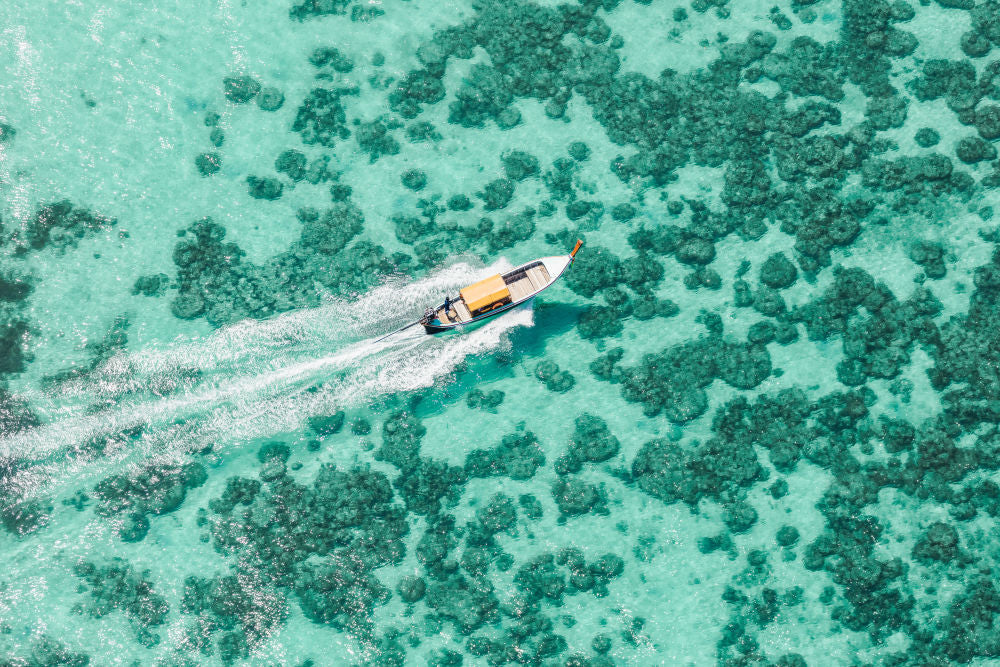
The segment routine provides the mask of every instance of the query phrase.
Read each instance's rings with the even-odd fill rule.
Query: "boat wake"
[[[246,320],[223,328],[204,339],[184,341],[114,357],[85,376],[68,381],[46,395],[27,395],[43,425],[0,440],[0,457],[16,458],[23,468],[18,485],[23,492],[109,464],[119,465],[179,456],[211,447],[216,454],[245,441],[299,429],[308,418],[364,405],[383,395],[426,387],[447,374],[464,358],[501,347],[510,328],[531,323],[531,310],[522,310],[491,320],[472,332],[430,337],[418,326],[381,340],[385,333],[419,317],[423,306],[484,275],[505,269],[496,265],[484,269],[460,264],[409,285],[387,283],[354,300],[332,300],[319,307],[291,312],[263,321]]]

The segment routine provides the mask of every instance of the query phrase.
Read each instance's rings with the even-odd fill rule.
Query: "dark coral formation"
[[[427,174],[421,170],[415,169],[411,169],[404,172],[401,176],[401,184],[408,189],[415,191],[423,190],[427,183]]]
[[[605,422],[599,417],[586,413],[575,419],[575,428],[567,451],[555,463],[556,471],[561,474],[580,472],[584,463],[597,463],[606,461],[617,455],[621,446],[619,440],[613,435]]]
[[[946,522],[935,522],[929,526],[927,530],[915,544],[912,553],[914,559],[925,564],[929,564],[934,561],[948,563],[956,559],[960,555],[959,544],[959,537],[955,528]]]
[[[281,182],[274,178],[266,177],[259,177],[251,175],[247,177],[248,191],[250,196],[255,199],[274,200],[281,197],[283,190],[283,186]]]
[[[606,249],[599,246],[590,246],[587,253],[580,257],[579,269],[571,272],[567,278],[567,285],[581,296],[592,297],[601,295],[608,305],[591,305],[581,313],[578,320],[578,331],[583,338],[593,340],[618,336],[623,330],[623,320],[633,317],[639,320],[648,320],[654,317],[670,317],[678,313],[679,309],[673,302],[653,296],[652,292],[664,277],[664,267],[647,252],[661,239],[660,232],[651,233],[643,228],[630,236],[630,241],[639,251],[638,255],[623,261]],[[630,292],[624,290],[626,285]]]
[[[533,155],[524,151],[514,150],[502,156],[503,167],[508,179],[515,181],[522,181],[527,178],[539,175],[539,160]]]
[[[919,288],[904,302],[899,302],[885,286],[874,281],[872,277],[861,269],[837,269],[833,285],[820,297],[790,314],[790,320],[803,322],[811,340],[823,340],[835,334],[842,334],[845,359],[837,365],[838,380],[849,386],[860,386],[869,378],[893,379],[909,361],[909,353],[915,343],[929,344],[938,333],[933,319],[943,307],[929,290]],[[868,312],[866,317],[860,316],[861,306]]]
[[[0,525],[11,535],[22,537],[35,532],[47,526],[50,521],[53,506],[44,499],[35,498],[21,495],[16,489],[8,488],[12,477],[17,471],[16,462],[2,461],[3,468],[0,472],[0,483],[4,488],[5,496],[0,506]]]
[[[548,390],[557,393],[563,393],[572,389],[575,384],[575,378],[571,373],[561,370],[556,362],[548,361],[544,361],[539,363],[535,370],[535,377],[539,380],[543,382]]]
[[[358,22],[370,22],[385,12],[378,7],[366,5],[355,0],[302,0],[297,4],[293,4],[289,11],[290,19],[301,21],[318,17],[329,16],[348,15],[351,21]]]
[[[337,203],[322,213],[308,208],[298,211],[302,225],[300,239],[286,251],[274,257],[262,267],[242,260],[243,252],[236,244],[223,242],[225,229],[208,218],[190,225],[176,246],[173,257],[178,269],[179,290],[172,303],[172,310],[177,317],[191,319],[204,316],[216,326],[247,317],[263,317],[297,307],[318,305],[320,296],[316,284],[336,294],[345,294],[374,285],[380,277],[406,264],[404,256],[387,257],[382,248],[367,241],[350,242],[363,231],[364,220],[361,211],[349,203]]]
[[[257,94],[256,99],[259,108],[264,111],[271,112],[276,111],[282,107],[285,100],[285,96],[279,89],[272,87],[265,87]]]
[[[251,76],[241,75],[243,76],[232,76],[224,78],[223,83],[224,94],[227,100],[233,103],[238,104],[246,103],[254,99],[261,90],[261,83]]]
[[[198,463],[189,463],[182,465],[152,465],[130,474],[113,475],[94,486],[94,495],[96,499],[95,511],[102,516],[113,516],[124,515],[125,523],[119,534],[122,539],[129,542],[141,541],[149,528],[148,514],[159,515],[177,510],[184,501],[188,490],[201,486],[208,479],[205,467]]]
[[[212,152],[206,152],[198,155],[195,159],[195,165],[199,172],[203,176],[209,176],[218,172],[222,166],[222,158],[218,153]]]
[[[719,499],[739,498],[742,490],[765,478],[764,472],[751,445],[743,444],[737,448],[730,448],[721,438],[715,437],[696,449],[688,451],[683,446],[663,440],[653,440],[644,445],[633,461],[631,475],[641,490],[667,503],[682,501],[694,506],[704,497]]]
[[[469,392],[466,398],[466,402],[470,408],[480,408],[488,410],[494,410],[502,404],[505,396],[505,392],[498,390],[492,390],[485,392],[477,388]]]
[[[39,425],[39,419],[31,410],[26,401],[17,395],[10,392],[6,386],[0,385],[0,437],[6,437],[17,433],[23,430]]]
[[[771,374],[771,359],[765,345],[749,342],[730,342],[723,337],[721,320],[717,316],[705,317],[708,334],[686,343],[667,349],[656,355],[646,355],[641,365],[633,367],[614,366],[604,371],[606,379],[621,382],[623,394],[627,400],[642,403],[645,414],[652,416],[663,413],[672,421],[679,423],[687,422],[703,414],[708,406],[705,388],[717,378],[738,389],[753,389]]]
[[[309,57],[309,61],[314,67],[319,68],[329,67],[335,72],[343,74],[350,73],[354,68],[354,63],[348,56],[335,47],[320,47],[315,49]]]
[[[608,514],[606,493],[601,487],[592,483],[579,478],[570,476],[557,479],[552,488],[552,494],[563,519],[593,512],[597,514]]]
[[[362,152],[369,154],[369,160],[372,164],[384,155],[397,155],[400,151],[400,144],[391,132],[402,126],[398,120],[392,119],[385,121],[380,117],[372,121],[358,124],[355,133],[355,137]],[[432,133],[425,138],[433,137]]]
[[[19,253],[51,247],[61,250],[77,247],[80,241],[89,235],[108,230],[117,224],[116,220],[92,212],[88,209],[76,206],[66,199],[41,207],[22,229],[16,230],[11,236],[11,240],[15,245]]]
[[[9,124],[0,122],[0,145],[6,145],[11,143],[15,137],[17,133],[15,128]]]
[[[170,284],[170,278],[165,274],[161,273],[159,274],[141,276],[137,278],[133,286],[132,291],[132,295],[141,295],[149,297],[153,297],[162,296]]]
[[[285,471],[288,448],[275,442],[261,447],[261,479],[230,478],[224,495],[210,505],[214,516],[203,515],[199,522],[210,526],[216,548],[239,559],[239,572],[210,579],[194,576],[187,578],[181,612],[195,620],[188,623],[188,647],[204,656],[217,654],[226,663],[242,659],[284,622],[289,604],[296,600],[308,620],[347,631],[384,658],[390,646],[402,656],[403,648],[392,643],[392,630],[380,636],[372,623],[372,611],[393,596],[381,569],[404,558],[409,527],[404,507],[396,502],[395,486],[410,511],[429,516],[415,549],[422,573],[401,577],[393,587],[405,603],[425,609],[430,624],[449,624],[467,637],[471,652],[503,656],[513,645],[519,653],[553,657],[568,648],[542,607],[559,605],[563,596],[589,592],[600,597],[624,570],[624,561],[612,552],[588,561],[577,548],[540,556],[518,569],[513,580],[524,598],[511,609],[500,607],[489,572],[510,570],[514,562],[500,544],[517,530],[519,506],[536,518],[539,514],[531,497],[522,497],[518,504],[499,492],[475,512],[475,520],[460,530],[438,503],[413,503],[418,496],[442,498],[448,487],[462,486],[466,474],[459,469],[452,480],[441,477],[442,466],[420,456],[420,444],[426,430],[411,412],[395,412],[383,424],[383,445],[375,456],[396,466],[401,475],[393,482],[380,473],[357,469],[344,472],[325,464],[309,485],[300,484]],[[473,474],[506,474],[515,479],[528,479],[545,460],[531,433],[507,437],[497,450],[471,456],[466,468]],[[597,441],[607,437],[598,424],[582,420],[581,438],[601,450]],[[567,500],[567,513],[576,512],[582,501],[575,492]],[[496,624],[508,639],[499,643],[486,624]]]
[[[704,496],[726,503],[725,519],[735,533],[746,528],[741,490],[765,478],[753,447],[766,447],[773,467],[790,474],[801,459],[832,472],[832,481],[817,506],[827,521],[827,531],[806,545],[803,565],[809,570],[827,572],[843,596],[832,612],[850,630],[868,633],[876,643],[902,629],[923,653],[959,661],[991,652],[962,643],[953,631],[955,620],[978,606],[975,578],[967,596],[955,601],[930,632],[917,630],[911,576],[901,559],[882,559],[874,549],[886,528],[864,509],[877,501],[880,489],[886,488],[949,507],[953,516],[968,519],[980,512],[996,513],[996,487],[967,477],[974,470],[995,470],[998,465],[992,428],[959,445],[963,432],[973,432],[990,413],[983,410],[985,385],[973,383],[945,393],[946,414],[916,426],[903,420],[884,418],[880,429],[873,428],[870,413],[876,395],[866,387],[810,399],[800,389],[789,389],[751,401],[739,397],[716,412],[711,429],[719,436],[694,450],[662,440],[647,444],[633,462],[632,477],[643,490],[669,503],[680,499],[694,505]],[[896,361],[919,343],[935,361],[927,375],[943,389],[973,367],[984,368],[993,354],[968,344],[988,345],[978,324],[986,320],[993,299],[989,277],[993,262],[976,270],[977,285],[968,314],[957,316],[941,328],[924,314],[938,312],[920,305],[921,294],[901,303],[860,269],[838,271],[833,287],[804,307],[806,328],[816,337],[842,336],[845,352],[857,348],[855,359],[866,360],[861,381],[876,367],[880,377],[893,377],[899,370]],[[952,523],[937,521],[916,536],[912,552],[913,561],[932,567],[965,567],[974,560],[962,549],[960,533]],[[882,441],[890,459],[863,462],[861,455],[875,442]],[[777,532],[779,545],[796,545],[799,533],[789,526]],[[955,365],[955,349],[979,361]],[[611,355],[607,365],[595,368],[611,374],[619,356]],[[749,641],[741,629],[733,640]],[[773,496],[781,497],[786,491],[772,487]],[[712,454],[724,444],[725,454]]]
[[[13,667],[86,667],[91,664],[91,658],[88,654],[71,650],[58,640],[50,636],[43,634],[33,639],[30,654],[13,656],[9,655],[5,657],[4,664]]]
[[[947,271],[944,260],[945,256],[945,251],[941,244],[932,242],[920,241],[914,244],[910,250],[910,258],[917,264],[923,267],[927,278],[938,279],[945,277]]]
[[[270,634],[281,626],[286,617],[285,598],[270,591],[262,592],[255,582],[244,577],[229,575],[209,579],[193,575],[186,578],[180,610],[183,614],[196,615],[195,621],[186,627],[185,647],[206,657],[213,655],[216,648],[223,663],[230,664],[249,657],[249,651],[259,646]],[[218,638],[213,648],[212,637],[217,633]]]
[[[206,617],[211,630],[228,630],[218,638],[220,652],[225,650],[224,643],[234,641],[251,649],[282,623],[285,600],[294,594],[306,616],[315,622],[347,629],[361,636],[371,636],[371,608],[387,599],[389,592],[373,575],[373,570],[401,559],[405,549],[400,539],[408,532],[404,509],[395,503],[391,482],[383,474],[358,470],[342,472],[329,465],[322,468],[308,486],[298,483],[287,473],[283,456],[268,458],[261,470],[261,480],[230,478],[225,495],[212,505],[211,529],[216,550],[237,557],[243,570],[260,579],[248,590],[236,575],[215,582],[191,581],[191,588],[204,590],[186,606],[186,612]],[[209,644],[201,650],[210,654],[213,648]],[[250,509],[237,511],[239,505]]]
[[[336,89],[316,88],[311,91],[299,108],[292,126],[293,131],[300,133],[303,142],[307,144],[319,144],[332,148],[338,140],[344,140],[350,137],[350,131],[348,127],[342,97],[357,91]]]
[[[505,476],[515,480],[523,480],[530,479],[540,467],[545,464],[546,459],[537,439],[531,432],[520,434],[511,434],[504,437],[498,446],[490,450],[478,449],[472,451],[466,456],[465,469],[469,477]]]
[[[305,154],[300,151],[293,149],[288,149],[279,154],[275,160],[274,167],[277,172],[288,176],[294,183],[302,180],[306,177],[307,159]]]
[[[105,565],[83,561],[74,566],[74,573],[86,582],[91,599],[78,607],[79,613],[87,613],[97,618],[116,612],[122,613],[130,622],[140,643],[148,647],[154,646],[160,642],[162,636],[154,630],[166,622],[169,612],[169,606],[166,599],[156,591],[148,572],[137,573],[126,561],[115,559]]]

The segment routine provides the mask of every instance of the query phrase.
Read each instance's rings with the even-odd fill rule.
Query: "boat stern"
[[[427,334],[433,334],[439,333],[450,330],[455,327],[452,325],[445,325],[440,322],[440,320],[434,320],[434,321],[424,324],[423,325]]]

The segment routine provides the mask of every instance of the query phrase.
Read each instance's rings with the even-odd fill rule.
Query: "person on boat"
[[[452,303],[450,297],[446,295],[444,303],[444,311],[447,315],[451,308]]]

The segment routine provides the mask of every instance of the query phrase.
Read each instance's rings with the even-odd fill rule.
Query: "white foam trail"
[[[221,370],[245,369],[249,364],[260,364],[259,369],[282,367],[291,355],[301,355],[305,349],[330,350],[345,342],[386,333],[397,326],[402,318],[417,319],[425,305],[432,303],[479,276],[506,270],[509,264],[498,263],[484,269],[477,269],[465,263],[460,263],[417,282],[406,285],[392,280],[351,301],[331,300],[320,307],[289,312],[263,321],[245,320],[223,328],[204,339],[176,343],[164,349],[152,349],[114,358],[93,374],[79,382],[68,383],[62,390],[64,396],[80,394],[92,400],[95,381],[103,382],[107,391],[147,390],[147,377],[175,373],[182,368],[193,368],[203,373]]]
[[[489,321],[476,330],[430,337],[417,327],[376,343],[376,338],[400,325],[403,318],[415,318],[429,304],[480,276],[504,270],[505,264],[478,270],[464,263],[409,285],[387,283],[350,302],[332,301],[318,308],[295,311],[264,321],[244,321],[224,328],[201,340],[190,340],[114,358],[89,375],[70,382],[52,396],[32,396],[32,403],[48,423],[0,441],[0,454],[40,463],[24,478],[25,487],[35,487],[42,477],[60,476],[66,478],[95,462],[85,457],[61,457],[94,438],[111,436],[140,424],[146,429],[139,440],[116,452],[114,444],[104,453],[112,458],[133,460],[185,454],[212,444],[216,452],[247,440],[298,429],[308,417],[363,404],[378,396],[429,386],[467,357],[497,348],[504,343],[504,333],[513,327],[532,323],[532,312],[524,308]],[[173,374],[187,367],[201,374],[188,388],[163,396],[150,389],[150,378]],[[94,413],[93,399],[104,399],[110,406]]]

